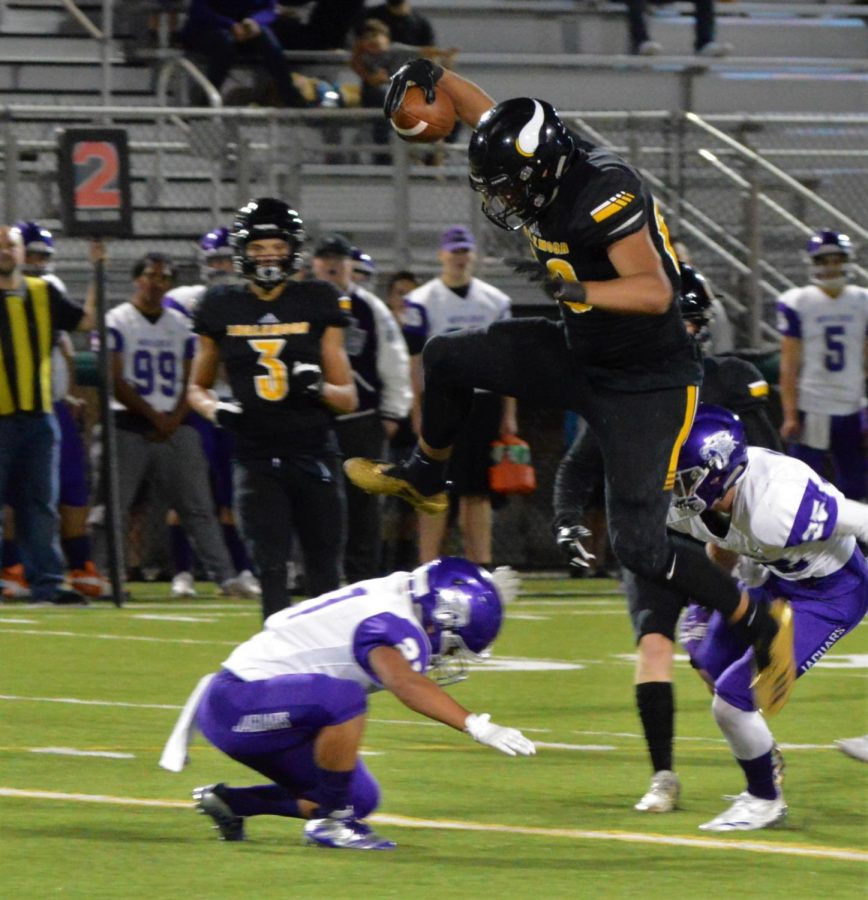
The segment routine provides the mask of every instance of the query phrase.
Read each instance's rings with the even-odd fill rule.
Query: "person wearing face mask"
[[[810,267],[810,285],[786,291],[777,301],[778,329],[781,334],[780,388],[784,418],[780,432],[790,454],[804,461],[821,475],[831,474],[831,479],[848,498],[858,500],[868,496],[866,485],[866,459],[862,444],[862,416],[865,405],[866,356],[868,352],[868,289],[847,283],[852,267],[853,249],[849,236],[824,228],[812,235],[805,249]]]
[[[291,557],[293,533],[298,533],[309,591],[316,595],[338,588],[344,539],[344,507],[338,472],[338,450],[332,416],[356,410],[358,398],[343,340],[351,301],[333,285],[319,280],[299,281],[290,277],[301,269],[301,250],[305,237],[302,219],[286,202],[273,198],[249,200],[236,214],[230,237],[238,283],[210,287],[195,311],[193,330],[199,335],[188,394],[193,410],[235,435],[233,478],[236,515],[260,577],[264,618],[288,606],[287,566]],[[219,364],[223,363],[233,400],[221,400],[214,389]]]
[[[356,456],[382,456],[386,450],[386,442],[396,435],[400,422],[410,411],[412,396],[407,348],[399,327],[385,303],[370,291],[354,282],[354,248],[342,234],[329,234],[321,240],[314,251],[312,269],[314,277],[330,282],[349,297],[351,306],[345,344],[359,397],[359,407],[354,411],[337,417],[335,428],[341,452],[345,458]],[[347,539],[343,566],[348,581],[353,582],[379,576],[383,546],[382,499],[346,482],[347,520]]]

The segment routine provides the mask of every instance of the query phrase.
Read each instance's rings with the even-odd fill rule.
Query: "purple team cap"
[[[457,225],[449,228],[441,235],[440,248],[449,252],[463,250],[476,250],[476,241],[470,229],[463,226]]]

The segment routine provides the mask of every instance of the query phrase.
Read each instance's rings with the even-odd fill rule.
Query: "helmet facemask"
[[[302,220],[285,202],[271,198],[264,198],[252,201],[238,212],[230,237],[235,272],[267,292],[279,286],[302,267],[301,248],[305,237]],[[281,240],[287,244],[287,250],[279,254],[270,254],[255,258],[250,256],[247,251],[248,245],[252,242],[271,239]]]

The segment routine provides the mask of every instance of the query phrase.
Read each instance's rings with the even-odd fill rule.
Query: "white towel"
[[[800,442],[809,447],[820,450],[829,450],[830,443],[831,416],[823,413],[805,411]]]
[[[202,696],[216,673],[210,673],[200,679],[186,702],[176,723],[164,747],[159,763],[161,767],[173,772],[181,772],[188,761],[188,749],[195,730],[195,714]]]

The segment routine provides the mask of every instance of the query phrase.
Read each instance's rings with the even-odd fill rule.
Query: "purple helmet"
[[[54,240],[51,232],[34,221],[19,221],[15,225],[21,235],[25,253],[38,254],[42,257],[42,261],[37,263],[25,264],[23,268],[24,273],[28,275],[42,276],[51,272],[52,268],[50,258],[55,253]]]
[[[375,274],[376,268],[375,264],[371,256],[357,247],[353,247],[351,252],[352,264],[352,270],[354,275],[362,277],[364,279],[369,279]]]
[[[500,630],[503,618],[503,603],[489,572],[464,559],[457,557],[442,557],[420,566],[412,572],[411,593],[415,614],[430,637],[433,652],[432,663],[435,680],[442,684],[453,683],[466,677],[466,660],[484,656]]]
[[[200,276],[204,282],[212,282],[216,279],[224,279],[232,274],[212,268],[210,261],[216,259],[233,259],[233,252],[230,242],[229,229],[221,225],[211,230],[200,238],[197,245],[199,260]]]
[[[810,279],[812,283],[832,291],[839,290],[845,285],[852,269],[851,262],[853,251],[852,243],[848,235],[828,229],[821,229],[813,234],[806,245],[805,252],[810,264]],[[829,260],[830,255],[839,255],[844,257],[843,261]]]
[[[724,408],[701,403],[691,430],[679,453],[674,490],[674,506],[686,514],[695,515],[702,512],[723,496],[737,481],[745,471],[748,460],[744,428],[738,416]]]

